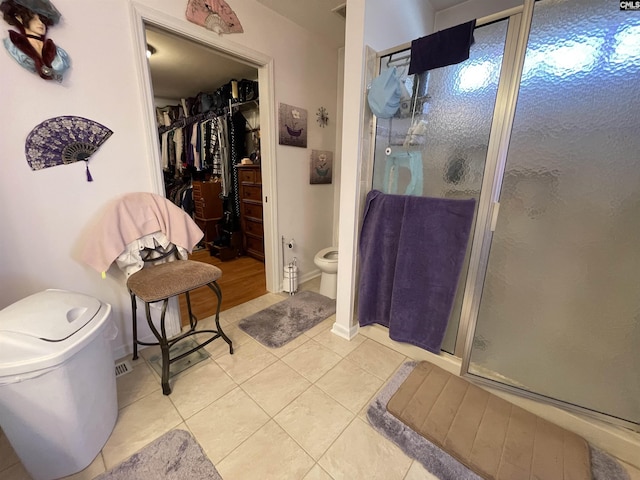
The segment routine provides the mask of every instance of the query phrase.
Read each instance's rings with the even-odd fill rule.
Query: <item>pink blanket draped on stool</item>
[[[461,200],[386,194],[373,189],[367,196],[360,239],[360,276],[358,310],[358,319],[361,326],[377,323],[389,327],[389,338],[415,345],[434,353],[439,354],[454,301],[458,282],[464,259],[475,208],[475,199]]]
[[[125,195],[112,202],[107,208],[102,218],[91,230],[88,237],[89,241],[85,243],[81,256],[82,261],[99,272],[105,272],[115,260],[125,249],[129,243],[143,236],[160,231],[166,235],[170,242],[177,246],[182,247],[190,253],[204,235],[202,231],[188,214],[165,197],[147,192],[133,192]]]

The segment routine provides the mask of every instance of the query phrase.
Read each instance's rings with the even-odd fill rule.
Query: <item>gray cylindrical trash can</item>
[[[73,474],[86,468],[102,449],[113,429],[117,416],[117,399],[114,363],[110,341],[115,337],[115,328],[110,320],[111,306],[87,295],[61,290],[47,290],[30,296],[11,305],[0,311],[0,425],[27,471],[36,480],[49,480]]]

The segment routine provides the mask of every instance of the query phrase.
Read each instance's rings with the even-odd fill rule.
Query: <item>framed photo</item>
[[[312,150],[310,165],[310,184],[332,184],[332,165],[333,161],[332,156],[332,152],[326,151]]]
[[[307,148],[307,110],[281,103],[279,105],[279,144],[284,145]]]

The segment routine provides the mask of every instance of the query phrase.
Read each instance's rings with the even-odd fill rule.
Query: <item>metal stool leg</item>
[[[150,304],[145,301],[145,310],[149,326],[158,341],[161,350],[162,362],[162,369],[161,382],[164,395],[169,395],[171,392],[171,388],[169,384],[170,364],[170,346],[166,336],[165,323],[165,316],[168,303],[168,299],[164,299],[161,316],[161,332],[158,331],[153,323],[150,310]]]
[[[133,355],[132,359],[137,361],[138,357],[138,348],[137,325],[137,305],[136,298],[134,293],[130,291],[131,300],[132,306],[132,312],[133,346]]]
[[[189,325],[191,330],[195,330],[197,322],[197,318],[195,316],[192,312],[192,309],[190,301],[190,293],[188,290],[185,294],[186,301],[189,319]]]
[[[226,335],[223,331],[220,325],[219,320],[219,315],[221,307],[222,297],[222,293],[220,288],[216,281],[208,284],[209,288],[215,293],[218,299],[218,302],[215,317],[215,322],[217,331],[229,346],[230,354],[233,354],[233,349],[232,342]]]

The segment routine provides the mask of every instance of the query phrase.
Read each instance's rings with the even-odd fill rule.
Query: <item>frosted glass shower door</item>
[[[640,426],[640,207],[640,16],[619,11],[616,3],[598,0],[564,1],[542,0],[535,5],[501,191],[499,216],[491,245],[468,372]]]
[[[394,117],[390,119],[377,119],[372,188],[388,193],[462,199],[475,198],[477,207],[480,196],[509,20],[505,19],[474,29],[475,42],[471,48],[469,59],[461,63],[437,69],[418,75],[407,76],[410,50],[401,51],[381,58],[381,71],[395,67],[407,90],[407,97]],[[453,308],[442,347],[443,351],[454,354],[469,259],[470,240]],[[418,169],[412,161],[418,159]]]

